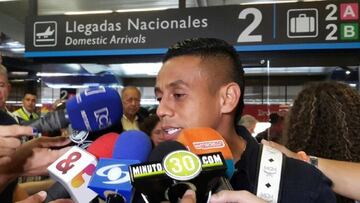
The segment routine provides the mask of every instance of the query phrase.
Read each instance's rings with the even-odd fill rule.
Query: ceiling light
[[[160,63],[138,63],[118,64],[113,64],[109,65],[111,70],[115,73],[120,71],[122,73],[125,75],[129,76],[134,75],[141,75],[156,76],[158,73],[161,67],[162,63],[158,62]]]
[[[110,10],[96,10],[94,11],[74,11],[66,12],[63,14],[68,15],[79,15],[94,14],[100,14],[111,13],[114,11]]]
[[[346,75],[350,75],[351,71],[347,70],[345,73]]]
[[[155,7],[153,8],[146,8],[130,9],[120,9],[115,11],[120,13],[124,12],[134,12],[149,11],[156,11],[170,9],[167,7]]]
[[[11,75],[18,76],[27,76],[28,74],[28,72],[18,71],[13,71],[15,72],[10,72]]]
[[[70,73],[53,73],[39,72],[41,73],[37,73],[36,76],[41,77],[54,77],[69,76],[74,76],[74,74]]]

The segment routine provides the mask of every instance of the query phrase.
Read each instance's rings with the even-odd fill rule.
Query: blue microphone
[[[114,88],[100,87],[95,88],[90,88],[71,98],[66,103],[66,110],[58,110],[47,114],[39,119],[23,124],[28,125],[40,132],[49,132],[67,127],[71,124],[72,129],[79,131],[85,131],[89,132],[101,130],[111,126],[112,125],[118,123],[122,116],[123,112],[121,99],[119,93]]]
[[[131,165],[141,163],[147,160],[147,158],[150,153],[152,146],[149,136],[142,132],[133,130],[134,131],[126,131],[121,134],[115,143],[113,151],[113,157],[110,159],[100,159],[88,187],[97,193],[102,198],[107,199],[115,194],[118,199],[119,195],[123,200],[122,202],[131,202],[134,194],[134,190],[131,184],[128,167]]]
[[[73,129],[77,130],[94,131],[100,130],[109,127],[115,123],[119,121],[123,113],[121,99],[118,92],[114,88],[100,87],[95,88],[90,88],[81,93],[77,95],[66,103],[66,111]]]

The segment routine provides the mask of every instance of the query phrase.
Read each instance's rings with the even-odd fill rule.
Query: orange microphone
[[[227,166],[226,177],[231,178],[234,172],[234,168],[233,157],[232,153],[228,145],[224,139],[220,134],[220,133],[215,130],[211,128],[189,128],[187,129],[183,129],[179,136],[178,135],[177,141],[184,145],[188,150],[198,155],[204,154],[208,153],[221,152],[226,162]]]

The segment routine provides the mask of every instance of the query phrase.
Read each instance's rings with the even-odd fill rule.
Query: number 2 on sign
[[[262,20],[262,15],[261,11],[255,8],[247,8],[243,10],[240,13],[238,18],[241,19],[246,19],[249,14],[253,15],[254,17],[253,21],[249,24],[239,36],[237,40],[237,42],[261,42],[262,40],[262,35],[251,35],[251,34],[260,24]]]

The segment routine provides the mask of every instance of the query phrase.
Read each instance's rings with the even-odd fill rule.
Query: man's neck
[[[124,113],[124,115],[126,118],[127,119],[132,122],[134,122],[136,118],[136,115],[132,116],[133,115],[125,115]]]
[[[29,111],[24,107],[22,107],[23,111],[28,115],[32,114],[33,113]]]
[[[241,156],[245,150],[246,148],[246,141],[239,135],[237,133],[234,126],[234,128],[228,129],[227,132],[223,132],[224,138],[229,146],[231,151],[233,155],[233,158],[235,163],[240,160]]]

